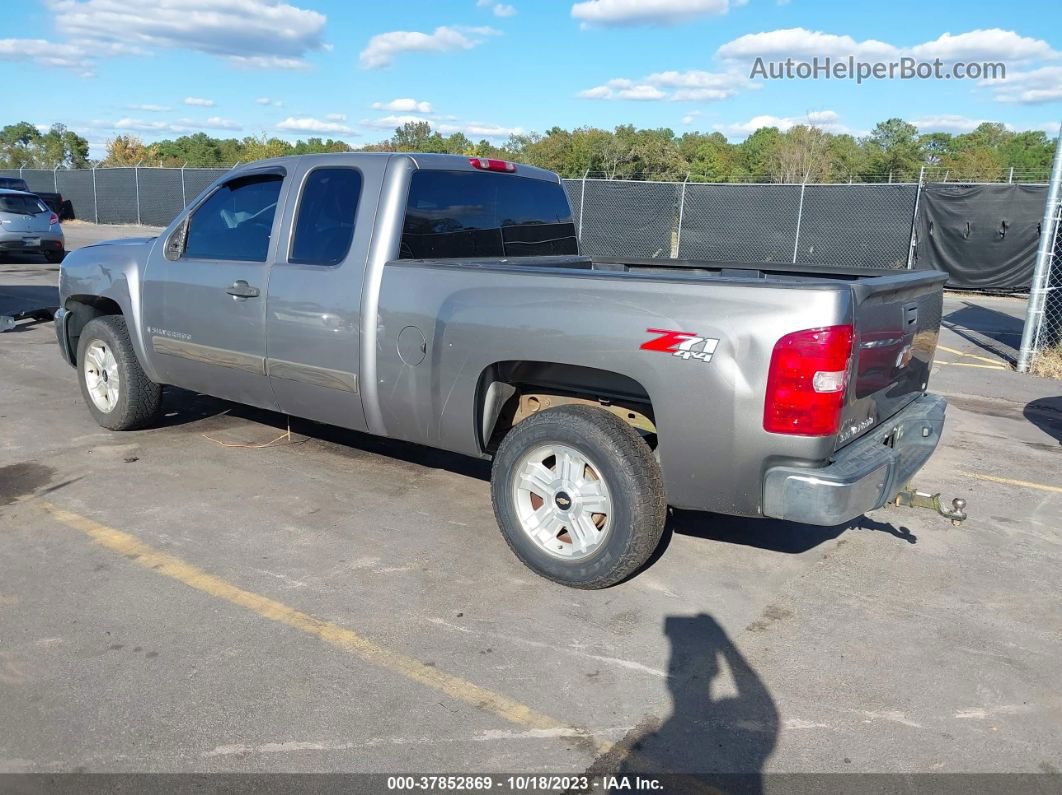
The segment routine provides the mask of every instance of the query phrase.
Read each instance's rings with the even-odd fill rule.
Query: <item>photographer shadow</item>
[[[664,631],[672,647],[667,672],[673,711],[659,726],[648,726],[624,740],[594,767],[597,774],[633,780],[635,776],[663,778],[668,792],[719,792],[762,793],[762,770],[776,744],[779,731],[779,713],[767,687],[721,627],[711,616],[703,613],[693,617],[671,616],[665,619]],[[615,784],[612,789],[620,792],[622,784]]]

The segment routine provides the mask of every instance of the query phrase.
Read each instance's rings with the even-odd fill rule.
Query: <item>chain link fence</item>
[[[583,252],[591,256],[629,258],[664,257],[707,260],[899,268],[908,267],[912,229],[919,186],[915,183],[817,184],[781,184],[654,182],[569,179],[562,180],[573,210]]]
[[[1017,369],[1022,372],[1031,370],[1041,375],[1062,378],[1062,129],[1060,129],[1041,227],[1040,244],[1029,293],[1029,298]]]
[[[564,179],[562,183],[570,200],[582,250],[590,256],[622,258],[670,258],[900,268],[910,265],[910,243],[919,187],[917,183],[791,184],[680,182],[592,179]],[[188,168],[122,167],[85,170],[47,169],[0,170],[1,175],[25,178],[31,190],[60,193],[72,209],[74,218],[98,223],[164,226],[228,168]]]
[[[0,169],[0,176],[24,179],[31,191],[57,193],[68,203],[75,219],[104,224],[140,224],[166,227],[176,214],[216,179],[227,172],[228,168],[164,168],[118,167],[87,169]]]

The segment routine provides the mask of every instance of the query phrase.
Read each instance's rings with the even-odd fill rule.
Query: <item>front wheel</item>
[[[645,563],[659,544],[666,517],[666,502],[660,469],[649,447],[635,430],[612,414],[589,406],[568,405],[540,412],[518,423],[504,438],[494,459],[491,482],[493,503],[497,521],[508,544],[522,562],[541,576],[568,586],[587,589],[605,588],[627,578]]]
[[[143,371],[131,343],[124,318],[119,315],[109,315],[96,318],[87,323],[81,333],[78,346],[78,372],[82,394],[89,410],[99,425],[110,430],[131,430],[146,427],[156,419],[161,407],[161,386],[152,382]]]

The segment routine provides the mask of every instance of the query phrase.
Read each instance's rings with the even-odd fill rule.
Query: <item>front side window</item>
[[[452,171],[422,170],[412,174],[399,259],[539,256],[578,254],[578,245],[570,209],[563,189],[558,183],[506,174]]]
[[[299,204],[289,261],[293,263],[323,265],[337,265],[347,256],[353,237],[357,210],[362,183],[361,172],[351,168],[319,168],[312,171],[306,179]]]
[[[184,253],[187,258],[248,261],[266,261],[271,233],[283,178],[278,174],[244,176],[225,183],[191,214]]]

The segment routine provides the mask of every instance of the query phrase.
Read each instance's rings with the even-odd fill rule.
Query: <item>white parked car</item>
[[[42,254],[49,262],[60,263],[65,255],[65,241],[59,218],[37,195],[21,191],[0,189],[0,254],[9,252]]]

